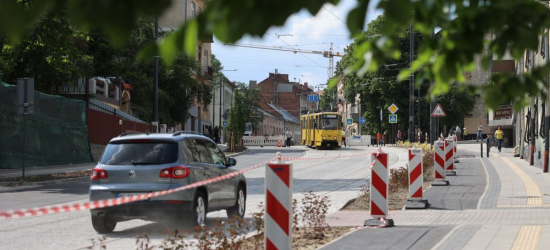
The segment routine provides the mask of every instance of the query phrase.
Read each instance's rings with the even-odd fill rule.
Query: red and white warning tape
[[[11,210],[0,212],[0,220],[6,219],[28,217],[33,216],[37,216],[67,212],[93,209],[109,207],[125,204],[137,201],[154,197],[157,197],[173,193],[210,184],[219,181],[234,177],[248,171],[259,168],[266,165],[269,162],[277,158],[272,158],[272,159],[238,171],[225,175],[209,179],[173,189],[154,192],[137,196],[116,198],[94,201],[61,205],[56,205],[37,208],[23,209]]]
[[[278,159],[276,157],[266,161],[238,171],[225,175],[205,180],[177,188],[129,197],[124,197],[87,202],[75,203],[63,205],[57,205],[35,208],[10,210],[6,211],[0,211],[0,220],[44,215],[76,211],[110,207],[129,203],[137,201],[165,195],[210,184],[216,182],[237,176],[245,172],[265,166],[268,162]],[[295,161],[304,160],[313,160],[333,158],[355,157],[368,155],[372,153],[363,153],[347,156],[325,157],[308,157],[304,158],[294,157],[283,157],[279,160],[291,160]]]

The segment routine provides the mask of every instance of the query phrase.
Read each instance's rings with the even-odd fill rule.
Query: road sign
[[[392,114],[396,114],[394,113],[397,112],[399,109],[396,105],[392,103],[388,109]]]
[[[389,123],[397,123],[397,114],[389,114]]]
[[[222,122],[222,126],[224,127],[228,127],[228,122],[229,121],[225,120]]]
[[[353,119],[351,118],[347,118],[346,121],[347,126],[348,125],[352,125],[353,123]]]
[[[308,102],[318,102],[319,100],[319,96],[317,95],[308,95]]]
[[[438,103],[434,109],[431,115],[433,117],[445,117],[446,115],[440,104]]]
[[[366,123],[366,119],[364,117],[360,117],[359,119],[359,123],[362,125],[364,125]]]
[[[34,114],[34,78],[17,78],[17,88],[18,114]]]

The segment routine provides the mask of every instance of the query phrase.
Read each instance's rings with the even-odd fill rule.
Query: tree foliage
[[[338,103],[337,96],[337,92],[336,88],[333,88],[329,89],[325,89],[323,93],[320,97],[319,108],[322,111],[335,111],[336,108],[337,110],[337,101]]]
[[[403,69],[399,75],[401,80],[406,79],[412,72],[417,72],[416,82],[421,83],[428,79],[436,82],[430,90],[432,96],[449,92],[449,82],[465,83],[464,72],[472,71],[475,56],[483,58],[485,68],[489,69],[492,58],[503,58],[508,51],[517,60],[521,59],[526,51],[537,51],[541,44],[540,38],[550,26],[550,11],[546,4],[533,0],[510,0],[502,1],[480,0],[438,0],[428,1],[406,0],[381,0],[377,7],[385,13],[386,21],[378,37],[373,39],[361,36],[365,23],[369,0],[357,0],[357,5],[348,13],[346,23],[353,37],[358,39],[353,55],[357,61],[344,69],[346,74],[355,72],[360,76],[377,70],[386,58],[397,60],[401,58],[398,39],[412,21],[416,30],[428,38],[436,28],[441,30],[436,39],[426,39],[419,48],[419,55],[412,65],[412,70]],[[180,52],[184,51],[190,55],[195,55],[197,37],[213,34],[223,43],[233,43],[246,35],[263,36],[270,27],[283,25],[290,16],[304,9],[314,15],[318,13],[325,3],[337,4],[339,0],[314,0],[248,1],[212,0],[208,2],[206,9],[165,38],[159,47],[153,42],[142,50],[141,58],[150,59],[157,51],[168,65],[173,65]],[[170,0],[151,1],[147,0],[92,1],[86,0],[39,0],[29,8],[14,1],[0,1],[0,36],[6,37],[12,42],[16,42],[45,15],[65,6],[72,24],[84,30],[105,27],[107,34],[119,44],[124,44],[141,16],[158,16],[169,7]],[[521,77],[511,74],[497,74],[492,77],[492,81],[483,88],[486,103],[493,108],[502,103],[510,103],[518,99],[516,106],[525,105],[526,96],[535,96],[548,86],[546,77],[550,71],[550,65],[542,64],[533,67],[531,71]]]
[[[80,77],[88,76],[92,70],[92,56],[88,55],[88,41],[89,37],[84,33],[72,28],[64,16],[64,11],[60,10],[49,14],[40,19],[37,25],[26,33],[20,43],[14,44],[5,42],[0,42],[0,73],[5,81],[15,83],[17,78],[26,77],[31,77],[35,78],[35,89],[46,93],[50,92],[52,87],[68,84],[71,85]]]
[[[229,112],[229,121],[228,128],[231,134],[231,137],[234,143],[240,142],[246,129],[246,123],[251,123],[255,128],[262,118],[258,111],[261,98],[260,91],[258,88],[254,89],[249,89],[244,83],[236,82],[237,87],[234,92],[234,97],[233,104]]]

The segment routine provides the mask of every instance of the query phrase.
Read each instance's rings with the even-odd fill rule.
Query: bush
[[[403,189],[408,189],[408,169],[404,167],[399,167],[401,168],[394,169],[390,169],[389,190],[387,191],[392,192],[396,192]]]

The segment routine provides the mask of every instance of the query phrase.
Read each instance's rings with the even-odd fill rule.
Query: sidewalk
[[[70,172],[81,170],[85,170],[94,168],[98,163],[84,163],[82,164],[76,164],[55,166],[33,167],[29,167],[25,168],[25,175],[28,176],[47,174],[61,173]],[[22,169],[0,169],[0,179],[12,177],[18,177],[22,176]]]
[[[367,244],[370,249],[527,249],[541,250],[550,248],[550,190],[550,174],[544,173],[539,168],[532,166],[526,161],[513,157],[512,148],[503,148],[500,154],[496,148],[491,149],[490,158],[485,158],[486,148],[484,144],[484,158],[479,158],[479,144],[465,144],[458,147],[460,163],[456,163],[457,176],[447,176],[451,186],[431,187],[424,193],[431,206],[428,210],[412,210],[390,211],[390,215],[396,226],[392,228],[371,229],[367,228],[356,230],[320,249],[364,249]],[[369,211],[346,212],[335,212],[327,217],[327,223],[332,226],[361,226],[364,220],[369,218]]]

